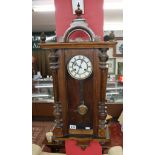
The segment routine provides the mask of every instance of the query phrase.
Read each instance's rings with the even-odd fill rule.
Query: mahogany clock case
[[[62,107],[63,119],[66,120],[64,124],[67,132],[70,127],[70,125],[75,125],[77,130],[78,129],[84,129],[89,128],[91,129],[96,128],[98,118],[97,114],[99,98],[100,90],[99,85],[100,87],[99,69],[99,65],[98,54],[99,50],[97,49],[69,49],[65,50],[58,50],[60,58],[59,63],[58,77],[59,87],[60,101],[62,101]],[[78,112],[78,107],[80,104],[80,96],[79,92],[80,88],[80,80],[75,79],[69,75],[68,71],[67,70],[67,65],[70,59],[77,55],[81,55],[85,56],[90,59],[90,60],[92,64],[93,68],[92,74],[87,78],[83,80],[83,95],[85,104],[88,108],[88,112],[84,115],[80,115]]]
[[[67,91],[68,105],[69,122],[68,120],[69,125],[75,124],[79,129],[85,129],[85,127],[90,127],[92,130],[93,125],[93,121],[92,117],[93,115],[92,113],[94,96],[91,90],[93,90],[93,82],[92,84],[93,76],[94,76],[92,72],[91,76],[86,79],[82,80],[83,82],[83,95],[85,104],[88,108],[88,112],[84,115],[80,115],[77,110],[77,108],[80,104],[80,96],[79,92],[80,88],[79,89],[80,84],[79,83],[80,81],[73,78],[69,75],[67,71],[66,70],[67,82],[67,87],[68,93]],[[83,55],[89,58],[93,65],[93,53],[89,54],[89,52],[88,51],[78,50],[78,52],[75,51],[75,50],[71,50],[65,53],[66,60],[66,64],[70,58],[78,54]]]

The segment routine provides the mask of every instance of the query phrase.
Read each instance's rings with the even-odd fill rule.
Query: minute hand
[[[84,60],[82,58],[81,63],[79,67],[79,69],[77,73],[78,74],[80,70],[82,67],[81,67]]]

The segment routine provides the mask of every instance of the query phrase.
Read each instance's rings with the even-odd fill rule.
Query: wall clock
[[[108,57],[106,48],[117,46],[114,42],[108,43],[101,42],[96,38],[98,38],[94,33],[88,26],[85,20],[78,16],[72,23],[70,27],[65,31],[62,42],[53,44],[42,44],[41,47],[52,50],[49,56],[50,66],[51,70],[53,79],[54,99],[54,110],[56,126],[54,132],[55,139],[64,140],[69,137],[82,139],[87,135],[88,139],[92,140],[93,136],[99,140],[104,140],[105,136],[105,128],[106,120],[107,113],[105,105],[106,99],[106,85],[108,72],[107,63]],[[79,31],[79,30],[85,33],[89,37],[90,41],[81,41],[81,42],[74,40],[70,42],[70,36],[75,32]]]
[[[92,64],[88,57],[87,57],[83,55],[77,55],[73,57],[72,57],[69,62],[67,66],[68,72],[71,76],[72,77],[78,80],[82,80],[88,78],[92,73]]]

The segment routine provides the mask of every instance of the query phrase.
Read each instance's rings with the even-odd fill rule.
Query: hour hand
[[[76,61],[74,64],[74,66],[76,66],[80,67],[77,63]]]

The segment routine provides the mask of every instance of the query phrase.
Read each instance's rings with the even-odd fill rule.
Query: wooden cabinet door
[[[37,116],[52,116],[53,114],[53,110],[52,103],[38,103],[36,104]]]
[[[36,103],[32,103],[32,116],[37,116],[36,105]]]

